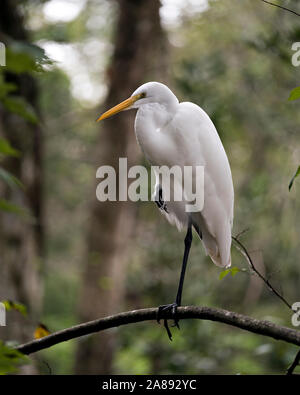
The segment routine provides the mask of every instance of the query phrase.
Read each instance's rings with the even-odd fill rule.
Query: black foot
[[[171,326],[175,326],[179,329],[180,329],[179,325],[179,321],[177,317],[177,308],[178,306],[176,302],[171,304],[159,306],[157,314],[157,322],[160,323],[160,321],[162,313],[169,312],[171,312],[172,316],[173,321],[174,319],[174,324]],[[165,317],[164,322],[164,326],[167,332],[169,338],[172,342],[172,334],[169,328],[167,319]]]
[[[167,207],[166,203],[163,199],[162,192],[162,188],[159,188],[158,200],[155,200],[155,202],[157,205],[159,209],[163,210],[167,213],[169,213]]]

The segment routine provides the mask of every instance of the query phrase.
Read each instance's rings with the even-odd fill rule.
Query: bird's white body
[[[132,97],[146,91],[146,97],[139,100],[132,107],[138,108],[135,124],[135,131],[138,143],[151,165],[171,167],[175,165],[180,166],[183,170],[183,166],[204,166],[204,206],[200,212],[187,213],[185,208],[186,202],[172,199],[167,202],[168,212],[162,211],[170,222],[176,224],[179,229],[188,224],[189,215],[193,224],[197,226],[202,234],[202,241],[206,252],[217,266],[228,267],[231,263],[230,253],[231,243],[231,232],[233,220],[234,192],[231,172],[227,156],[221,141],[214,125],[207,114],[197,105],[187,102],[179,103],[177,98],[165,85],[155,82],[151,82],[143,85],[134,92]],[[157,187],[160,180],[157,179]]]

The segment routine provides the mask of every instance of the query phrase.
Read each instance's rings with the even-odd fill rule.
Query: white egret
[[[229,267],[231,263],[231,233],[233,221],[234,193],[231,171],[227,156],[214,124],[204,110],[197,105],[189,102],[179,103],[178,99],[168,87],[158,82],[148,82],[139,87],[129,98],[102,114],[97,121],[105,119],[123,110],[138,109],[135,121],[135,131],[137,140],[141,148],[151,165],[172,167],[177,165],[183,169],[186,166],[204,166],[204,204],[201,212],[186,212],[184,201],[177,201],[171,199],[165,203],[164,198],[165,191],[161,187],[160,179],[157,175],[155,194],[155,200],[161,211],[171,223],[175,223],[179,229],[183,227],[187,228],[184,253],[180,278],[176,300],[171,304],[160,306],[159,315],[163,309],[173,312],[176,327],[178,324],[176,317],[176,308],[181,305],[181,298],[186,267],[192,240],[192,228],[194,228],[201,239],[205,250],[215,264],[221,267]],[[169,337],[171,338],[166,319],[165,324]],[[170,189],[174,189],[174,185],[170,185]]]

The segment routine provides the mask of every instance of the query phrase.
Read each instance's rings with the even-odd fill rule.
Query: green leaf
[[[52,64],[51,60],[45,55],[45,51],[41,48],[36,45],[23,42],[19,41],[11,41],[9,46],[7,47],[6,56],[6,69],[12,72],[17,74],[27,72],[39,71],[43,71],[42,65],[46,64]]]
[[[35,224],[36,220],[35,218],[28,209],[17,205],[10,202],[5,199],[0,199],[0,210],[1,210],[8,213],[17,215],[18,216],[24,221],[31,224]]]
[[[6,139],[0,138],[0,153],[1,153],[8,156],[19,157],[21,152],[13,148],[10,144]]]
[[[222,271],[219,276],[219,279],[222,280],[230,271],[230,269],[225,269],[227,270]]]
[[[242,271],[237,267],[233,267],[229,270],[231,270],[231,275],[234,276],[239,272]]]
[[[22,314],[24,316],[28,315],[27,314],[27,310],[26,306],[20,303],[17,303],[10,300],[6,300],[1,302],[4,304],[6,311],[15,310]]]
[[[16,84],[12,83],[4,82],[3,77],[4,76],[0,76],[0,99],[1,99],[5,98],[8,94],[13,92],[16,91],[17,87]]]
[[[16,48],[8,47],[6,53],[6,67],[12,72],[18,74],[20,73],[34,71],[36,67],[34,58],[29,54],[23,51],[21,51],[21,48]]]
[[[0,167],[0,178],[13,189],[14,189],[17,187],[23,189],[24,189],[24,186],[20,180],[12,174],[6,170],[4,168]]]
[[[26,364],[30,362],[30,358],[26,356],[20,352],[9,346],[4,344],[1,340],[0,342],[0,375],[3,375],[15,372],[20,365]]]
[[[230,273],[231,273],[232,276],[235,276],[238,272],[242,271],[237,267],[232,267],[230,268],[225,270],[220,273],[219,278],[221,280]]]
[[[298,88],[294,88],[290,93],[289,99],[288,100],[290,101],[295,100],[300,98],[300,87],[296,87]]]
[[[9,111],[15,113],[31,123],[37,123],[38,119],[36,114],[32,106],[21,97],[13,96],[8,96],[3,100],[3,104],[6,108]]]
[[[21,207],[10,202],[5,199],[0,199],[0,210],[10,213],[16,214],[20,216],[29,218],[30,216],[30,214],[28,210]]]
[[[300,173],[300,166],[298,166],[298,168],[296,172],[292,178],[289,184],[289,191],[290,191],[294,182],[294,181],[296,178]]]

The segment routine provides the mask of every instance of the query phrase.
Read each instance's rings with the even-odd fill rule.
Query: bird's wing
[[[225,267],[230,265],[231,230],[233,221],[234,192],[231,172],[229,162],[223,146],[215,127],[207,114],[199,107],[192,103],[185,102],[180,104],[177,112],[173,119],[163,132],[169,134],[170,144],[170,152],[169,165],[172,165],[171,155],[173,158],[173,165],[188,166],[204,166],[204,205],[201,212],[193,213],[191,215],[193,222],[200,227],[203,235],[203,243],[207,253],[210,255],[215,264]],[[183,206],[179,205],[175,211],[180,221],[188,215],[182,212]]]

